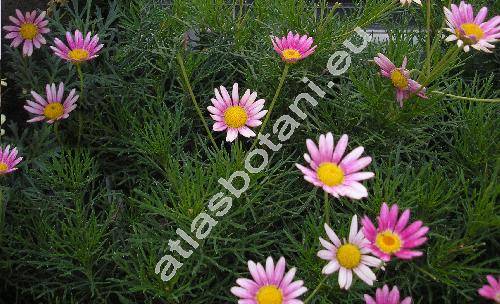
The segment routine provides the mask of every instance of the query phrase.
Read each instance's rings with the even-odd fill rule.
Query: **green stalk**
[[[435,90],[434,90],[430,92],[433,93],[446,96],[452,98],[462,100],[472,101],[483,102],[488,102],[495,103],[500,102],[500,98],[492,99],[488,99],[476,98],[460,96],[446,93]]]
[[[59,131],[59,121],[55,121],[54,124],[54,131],[56,138],[57,141],[61,147],[61,149],[63,145],[62,142]]]
[[[425,65],[427,69],[427,75],[429,75],[431,71],[431,63],[430,65],[431,57],[431,1],[427,0],[426,15],[426,29],[427,33],[426,42],[426,52],[427,56],[426,60]]]
[[[196,110],[211,141],[216,150],[218,150],[218,147],[214,139],[206,121],[199,106],[197,102],[187,75],[182,55],[179,52],[176,57],[176,58],[181,69],[181,73],[183,77],[184,81],[189,93]]]
[[[322,286],[325,281],[328,277],[329,276],[324,275],[322,279],[318,284],[317,286],[309,296],[304,300],[304,304],[307,304],[316,294]]]
[[[329,224],[330,216],[330,209],[329,200],[329,196],[328,192],[324,191],[324,219],[325,223]]]
[[[79,93],[80,99],[79,97],[80,104],[83,104],[84,98],[84,78],[80,63],[76,63],[76,67],[79,79],[80,85],[80,95]],[[82,113],[81,110],[78,113],[78,130],[77,145],[79,148],[81,138],[83,123]]]
[[[81,66],[78,62],[76,65],[77,72],[79,77],[80,85],[80,96],[83,98],[84,79],[84,77],[82,71]]]

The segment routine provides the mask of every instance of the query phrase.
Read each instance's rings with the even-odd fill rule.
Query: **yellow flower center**
[[[282,304],[283,302],[283,297],[282,293],[280,289],[273,285],[267,285],[262,287],[257,291],[256,298],[258,304]]]
[[[465,23],[460,26],[465,34],[466,35],[470,37],[472,36],[476,39],[466,39],[468,38],[463,39],[466,43],[470,44],[472,42],[467,40],[473,40],[472,44],[484,37],[485,33],[481,28],[479,25],[472,23]],[[457,36],[462,36],[459,32]]]
[[[344,179],[344,173],[342,169],[340,167],[333,163],[329,162],[325,162],[321,164],[320,165],[317,170],[317,176],[321,182],[327,186],[331,186],[330,187],[338,185],[342,183]]]
[[[38,34],[38,27],[32,23],[25,23],[21,25],[20,30],[21,37],[24,39],[31,40]]]
[[[286,49],[282,51],[282,55],[285,60],[288,61],[295,61],[301,58],[302,57],[299,51],[298,51],[294,49]]]
[[[394,86],[400,89],[404,89],[407,88],[408,84],[408,80],[404,74],[398,69],[396,69],[392,71],[390,77]]]
[[[69,58],[74,61],[81,61],[85,60],[89,57],[89,53],[87,50],[81,49],[74,49],[69,52],[68,55]]]
[[[391,231],[387,230],[385,231],[377,234],[376,238],[376,242],[375,242],[378,248],[383,252],[387,254],[391,254],[397,252],[401,249],[402,243],[401,238],[395,233]]]
[[[58,102],[52,102],[54,103],[49,103],[44,109],[44,116],[51,120],[56,119],[63,115],[64,111],[64,108],[62,104]]]
[[[5,163],[4,162],[0,162],[0,173],[3,172],[7,171],[8,169],[8,165]]]
[[[352,269],[356,267],[360,264],[361,260],[361,253],[360,249],[356,246],[348,243],[339,247],[336,254],[337,258],[338,261],[341,266],[348,269]]]
[[[230,106],[224,113],[224,120],[227,125],[232,128],[239,128],[245,125],[246,121],[247,123],[248,116],[244,108],[240,106]]]

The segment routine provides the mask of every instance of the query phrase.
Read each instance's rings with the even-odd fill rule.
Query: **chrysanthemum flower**
[[[253,137],[257,135],[248,127],[255,127],[262,124],[260,119],[265,116],[268,110],[262,110],[265,102],[263,99],[256,100],[257,94],[256,92],[251,93],[248,88],[240,100],[238,90],[238,84],[234,83],[231,97],[224,86],[220,86],[220,92],[216,87],[215,92],[215,98],[211,99],[213,105],[207,108],[215,122],[213,126],[213,131],[223,131],[227,129],[226,141],[231,142],[235,140],[239,134],[245,137]]]
[[[400,294],[397,286],[394,286],[390,292],[388,285],[384,285],[383,288],[379,288],[376,290],[375,299],[368,295],[364,293],[365,304],[411,304],[412,300],[411,297],[407,297],[400,301]]]
[[[426,233],[428,232],[429,228],[423,225],[422,221],[417,221],[407,226],[410,216],[410,210],[406,209],[398,219],[398,204],[392,205],[390,209],[386,203],[382,203],[380,214],[377,218],[378,224],[378,228],[376,228],[370,219],[366,216],[362,219],[363,231],[366,237],[371,243],[369,246],[374,254],[385,261],[390,261],[393,254],[400,259],[410,259],[423,255],[421,251],[410,250],[423,244],[427,241]]]
[[[311,47],[314,41],[313,38],[306,35],[301,36],[297,32],[295,35],[290,31],[287,36],[280,37],[271,36],[272,43],[275,51],[279,54],[284,62],[289,63],[294,63],[307,57],[311,55],[315,50],[317,46]]]
[[[421,0],[400,0],[400,2],[403,6],[406,5],[411,5],[412,2],[413,4],[413,2],[418,4],[421,5],[422,5]]]
[[[366,239],[361,230],[358,231],[358,220],[355,214],[352,219],[350,229],[348,241],[344,240],[342,242],[332,229],[325,222],[324,227],[331,242],[327,241],[320,237],[319,239],[322,245],[327,250],[320,250],[317,254],[319,258],[330,262],[322,269],[322,274],[329,275],[338,271],[339,273],[338,281],[341,289],[349,289],[353,280],[353,271],[362,281],[371,286],[376,279],[375,275],[369,267],[381,267],[383,262],[379,259],[370,255],[370,249],[366,246],[370,243]]]
[[[33,47],[40,48],[46,41],[43,35],[51,31],[47,26],[49,21],[45,19],[46,12],[44,11],[37,16],[36,11],[26,12],[24,16],[19,9],[16,9],[17,18],[9,15],[9,18],[14,25],[4,26],[4,29],[9,32],[5,37],[7,39],[13,39],[11,43],[11,47],[17,47],[24,42],[23,47],[23,55],[27,56],[31,56],[33,52]]]
[[[70,112],[74,110],[77,107],[76,102],[78,100],[79,96],[75,94],[75,89],[71,90],[64,102],[63,101],[64,86],[62,81],[56,91],[56,84],[46,85],[46,95],[47,99],[45,99],[35,92],[31,90],[31,94],[35,100],[35,102],[27,100],[27,105],[23,106],[27,111],[36,115],[37,116],[27,121],[29,122],[46,121],[51,124],[55,121],[68,118]]]
[[[451,6],[451,10],[445,7],[444,11],[448,28],[444,28],[451,33],[446,39],[447,42],[456,41],[458,46],[463,48],[465,52],[469,51],[471,47],[481,51],[492,53],[490,49],[495,47],[491,43],[495,43],[500,36],[500,16],[496,16],[484,23],[488,11],[487,7],[482,7],[475,18],[472,5],[462,1],[459,6],[452,4]]]
[[[359,182],[371,178],[375,175],[371,172],[358,172],[369,165],[373,161],[371,157],[360,157],[365,149],[362,146],[358,147],[344,157],[348,142],[348,136],[343,134],[335,147],[333,136],[330,132],[325,135],[320,135],[318,147],[311,139],[307,139],[306,143],[309,154],[304,154],[304,158],[309,164],[310,168],[297,164],[297,168],[304,174],[304,179],[316,186],[331,194],[335,197],[346,196],[353,199],[360,199],[368,196],[367,189]]]
[[[416,81],[410,78],[410,72],[406,69],[407,61],[407,57],[405,56],[402,63],[402,67],[398,68],[383,54],[379,53],[377,57],[374,58],[375,63],[381,68],[380,72],[382,76],[390,79],[392,83],[396,90],[396,99],[399,103],[402,108],[403,106],[403,102],[409,98],[411,94],[417,93],[418,96],[422,98],[428,98],[425,93],[426,92],[426,88],[421,89],[421,85]]]
[[[487,278],[488,284],[485,285],[478,290],[478,292],[482,297],[493,300],[497,303],[500,303],[500,275],[496,280],[492,275],[488,275]]]
[[[16,166],[17,165],[21,162],[23,158],[21,157],[17,157],[18,153],[18,152],[17,148],[10,149],[10,145],[9,145],[4,149],[0,147],[0,175],[2,175],[10,173],[18,169]]]
[[[96,58],[98,56],[97,53],[103,48],[103,44],[98,45],[99,39],[98,35],[91,36],[91,32],[87,33],[84,40],[83,35],[79,30],[76,30],[73,37],[70,32],[66,32],[66,38],[68,45],[67,47],[60,39],[56,38],[54,41],[55,46],[51,46],[51,48],[57,56],[63,59],[71,62],[76,64]]]
[[[240,278],[236,280],[237,286],[231,288],[231,293],[240,298],[238,304],[302,304],[303,302],[297,298],[307,291],[307,288],[303,286],[302,280],[292,282],[296,272],[296,268],[292,268],[285,275],[286,262],[282,256],[274,266],[273,258],[267,257],[265,268],[259,263],[255,264],[252,260],[248,262],[248,266],[252,279]]]

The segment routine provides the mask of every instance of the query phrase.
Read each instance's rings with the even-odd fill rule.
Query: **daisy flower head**
[[[82,33],[78,30],[74,31],[74,36],[69,32],[66,33],[66,38],[68,46],[64,43],[57,37],[54,41],[55,46],[51,46],[51,48],[57,56],[72,63],[77,64],[94,59],[98,56],[98,52],[103,48],[103,44],[98,44],[99,38],[97,34],[92,37],[89,31],[84,38]]]
[[[7,39],[12,39],[10,46],[13,47],[17,47],[23,42],[23,48],[22,52],[24,56],[31,56],[33,52],[33,48],[40,48],[46,41],[43,35],[51,31],[47,26],[49,21],[45,19],[46,11],[41,12],[37,17],[37,11],[26,12],[24,16],[19,9],[16,9],[16,17],[10,16],[9,17],[13,25],[4,26],[3,29],[9,32],[5,37]]]
[[[37,93],[33,91],[30,92],[35,101],[27,100],[27,104],[23,107],[29,112],[36,115],[35,117],[27,121],[28,122],[46,121],[50,124],[58,120],[69,118],[69,113],[77,107],[76,102],[79,97],[76,93],[75,89],[71,90],[69,94],[63,102],[64,84],[61,82],[56,90],[56,84],[46,85],[46,100]]]
[[[332,132],[325,135],[320,135],[318,146],[310,139],[306,139],[306,145],[309,153],[304,154],[305,161],[309,164],[309,168],[296,163],[297,168],[304,174],[304,179],[317,187],[321,187],[325,191],[337,198],[344,196],[354,199],[360,199],[368,196],[368,190],[359,182],[374,177],[374,172],[358,172],[370,164],[372,160],[371,156],[361,157],[365,149],[361,146],[356,148],[344,156],[348,142],[348,136],[343,134],[335,147]]]
[[[261,99],[256,100],[257,96],[257,92],[251,92],[248,88],[240,99],[238,89],[238,85],[236,82],[233,86],[231,96],[224,86],[214,89],[215,97],[211,99],[212,105],[207,108],[215,122],[213,126],[214,131],[227,131],[226,141],[231,142],[235,140],[239,134],[245,137],[253,137],[257,135],[249,128],[258,126],[262,124],[261,118],[266,115],[267,110],[262,110],[264,106],[265,100]]]
[[[374,254],[384,261],[390,261],[393,255],[401,259],[412,259],[424,254],[420,251],[411,250],[425,243],[429,239],[425,236],[430,229],[423,225],[422,221],[416,221],[407,226],[410,216],[410,210],[406,209],[399,217],[398,213],[399,209],[397,204],[392,205],[389,209],[388,203],[383,203],[380,211],[380,215],[377,217],[378,227],[376,228],[370,219],[366,215],[362,220],[363,230],[364,234],[371,244],[369,246]]]
[[[12,172],[18,169],[16,166],[17,165],[21,162],[23,158],[21,157],[16,157],[18,156],[18,152],[17,148],[13,148],[12,150],[9,144],[5,149],[1,147],[0,148],[0,175],[4,175]]]
[[[383,288],[379,288],[376,290],[375,299],[364,293],[365,304],[411,304],[412,302],[411,297],[407,297],[400,301],[400,294],[396,285],[390,291],[388,286],[384,284]]]
[[[382,76],[391,80],[393,85],[396,90],[396,99],[399,103],[402,108],[403,106],[403,101],[409,99],[411,95],[416,93],[419,97],[427,99],[426,92],[426,88],[421,86],[418,82],[410,78],[410,71],[406,69],[407,63],[408,61],[406,56],[404,57],[401,68],[396,67],[394,63],[383,54],[379,53],[377,57],[374,58],[375,63],[381,68],[380,73]]]
[[[465,2],[466,1],[462,1],[458,6],[454,4],[451,5],[451,10],[445,7],[444,11],[448,28],[444,28],[452,34],[446,38],[446,42],[457,41],[458,47],[462,47],[465,52],[469,51],[471,47],[477,50],[491,53],[491,49],[495,46],[491,43],[497,42],[500,37],[500,16],[496,16],[488,21],[485,21],[488,11],[488,7],[484,7],[479,10],[478,14],[474,17],[474,11],[472,5]]]
[[[478,293],[483,297],[487,299],[493,300],[496,303],[500,303],[500,276],[496,279],[493,275],[488,275],[487,278],[488,284],[485,285],[478,290]]]
[[[400,0],[400,2],[403,6],[407,5],[411,5],[413,2],[418,4],[421,5],[422,5],[421,0]]]
[[[304,59],[314,53],[317,46],[316,44],[312,47],[314,40],[313,38],[306,35],[301,36],[298,33],[294,34],[291,30],[288,35],[280,38],[275,36],[271,36],[271,40],[275,51],[279,54],[284,62],[289,63],[295,63],[300,60]]]
[[[281,257],[275,265],[272,257],[268,257],[264,266],[259,263],[255,263],[252,261],[248,261],[248,266],[252,279],[240,278],[236,280],[237,286],[231,287],[231,293],[240,298],[238,304],[303,304],[298,298],[308,290],[303,285],[303,280],[293,281],[296,272],[296,268],[292,268],[285,274],[286,263],[284,257]]]
[[[372,286],[374,281],[376,281],[376,276],[370,267],[381,267],[383,262],[379,259],[370,255],[370,250],[367,246],[369,243],[360,229],[358,232],[358,220],[356,215],[354,215],[351,222],[348,240],[341,241],[334,231],[325,222],[324,227],[330,242],[320,237],[320,242],[324,248],[317,253],[318,258],[329,261],[322,269],[322,274],[329,275],[337,271],[339,272],[338,281],[341,289],[349,289],[352,284],[353,278],[353,273],[368,285]]]

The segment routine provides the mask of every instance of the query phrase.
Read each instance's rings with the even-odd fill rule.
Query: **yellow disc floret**
[[[285,60],[291,62],[301,59],[302,55],[301,56],[300,52],[295,49],[286,49],[282,51],[282,55]]]
[[[471,37],[473,36],[475,38],[471,41],[468,40],[472,40],[464,37],[460,37],[464,35],[461,35],[460,33],[456,34],[466,43],[469,44],[473,44],[477,42],[479,40],[484,37],[485,33],[482,28],[478,25],[474,23],[465,23],[461,25],[461,29],[462,29],[466,36]]]
[[[49,120],[53,120],[58,118],[62,116],[64,113],[64,108],[62,104],[58,102],[53,102],[55,103],[50,103],[44,107],[44,113],[45,117],[49,119]]]
[[[35,38],[38,33],[38,28],[35,24],[31,23],[25,23],[20,26],[20,34],[23,39],[31,40]]]
[[[89,56],[89,52],[87,50],[83,49],[74,49],[69,52],[68,55],[69,58],[74,61],[82,61],[86,60]]]
[[[378,248],[383,252],[387,254],[391,254],[397,252],[401,249],[402,243],[401,238],[395,233],[391,231],[387,230],[385,231],[377,234],[376,238],[376,242],[375,242]]]
[[[360,264],[361,260],[361,253],[360,249],[356,246],[348,243],[339,247],[336,254],[338,262],[341,266],[348,269],[352,269],[357,267]]]
[[[273,285],[267,285],[262,287],[257,291],[256,298],[258,304],[282,304],[283,302],[283,295],[280,289],[277,287]]]
[[[333,163],[329,162],[325,162],[321,164],[320,165],[317,170],[317,176],[320,181],[327,186],[336,186],[342,183],[344,179],[344,173],[342,169],[340,167]]]
[[[227,125],[232,128],[239,128],[245,125],[246,121],[247,123],[248,116],[244,108],[240,106],[230,106],[224,113],[224,120]]]
[[[394,86],[400,89],[404,89],[408,87],[408,80],[406,76],[398,69],[396,69],[392,71],[390,77]]]
[[[0,173],[3,172],[7,171],[8,169],[8,165],[5,163],[4,162],[0,162]]]

